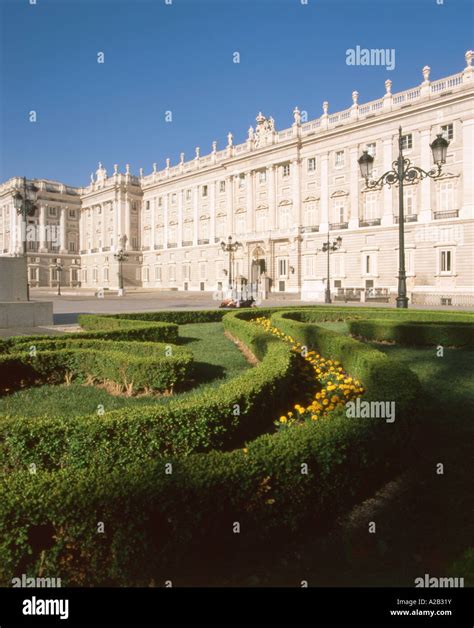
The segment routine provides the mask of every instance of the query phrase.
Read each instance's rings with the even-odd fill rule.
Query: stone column
[[[301,160],[297,158],[291,162],[292,185],[293,213],[293,226],[301,226],[302,224],[301,192]]]
[[[474,190],[472,182],[472,173],[474,170],[474,119],[471,119],[463,121],[462,128],[462,148],[463,170],[462,207],[460,211],[460,218],[466,219],[470,219],[474,218]]]
[[[156,210],[157,198],[155,195],[151,200],[151,214],[150,218],[151,222],[150,227],[150,251],[154,251],[155,242],[156,222]]]
[[[125,246],[125,250],[131,250],[131,232],[130,228],[131,224],[130,218],[131,210],[131,200],[126,196],[125,203],[125,216],[124,233],[127,237]]]
[[[210,222],[209,239],[210,243],[214,244],[215,236],[215,232],[216,204],[216,182],[214,181],[209,184],[210,201],[209,199],[210,217]]]
[[[177,238],[177,242],[179,247],[183,246],[182,245],[183,237],[183,198],[184,190],[179,190],[177,194],[178,194],[178,215]]]
[[[357,161],[358,157],[358,147],[353,147],[349,149],[350,169],[350,210],[349,229],[354,229],[359,227],[359,223],[361,211],[359,207],[359,165]]]
[[[321,192],[320,209],[321,207],[320,228],[320,232],[327,233],[329,226],[329,200],[328,195],[329,191],[328,182],[328,153],[322,155],[320,160],[321,166],[321,184],[320,186]]]
[[[254,227],[255,214],[254,197],[253,183],[254,175],[253,171],[246,172],[246,194],[247,200],[246,204],[247,208],[247,214],[246,218],[247,228],[247,232],[251,233],[255,230]]]
[[[198,229],[199,225],[198,202],[198,197],[200,188],[197,184],[193,189],[193,246],[197,246],[198,242]]]
[[[381,222],[382,226],[388,226],[393,225],[393,189],[386,185],[382,188],[383,212]],[[393,153],[393,138],[391,136],[383,139],[382,144],[382,149],[383,153],[381,157],[382,167],[382,173],[392,169]]]
[[[66,217],[67,207],[60,207],[60,221],[59,228],[60,232],[59,236],[60,238],[59,249],[61,254],[67,253],[66,232]]]
[[[42,203],[39,210],[39,249],[38,247],[39,252],[47,252],[46,233],[46,206]]]
[[[277,223],[276,206],[276,168],[275,164],[271,164],[268,168],[269,178],[268,190],[269,202],[269,229],[272,230],[278,227]]]
[[[165,193],[163,197],[163,207],[164,205],[163,213],[164,221],[163,219],[164,225],[164,231],[163,235],[164,239],[164,244],[163,248],[166,249],[168,248],[168,226],[169,214],[168,216],[169,208],[169,193]]]
[[[226,180],[227,210],[227,233],[224,238],[224,239],[233,234],[234,224],[234,186],[234,179],[232,175],[229,175]]]
[[[84,225],[83,211],[82,207],[78,207],[79,217],[79,253],[83,250],[85,250]]]
[[[431,208],[431,178],[425,178],[418,186],[414,186],[417,194],[421,190],[421,204],[418,218],[418,222],[423,223],[431,222],[432,213]],[[420,167],[427,171],[428,171],[432,168],[430,142],[430,128],[421,130],[419,135],[420,147]]]

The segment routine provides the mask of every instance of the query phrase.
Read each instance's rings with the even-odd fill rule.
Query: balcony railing
[[[375,218],[373,219],[362,219],[360,222],[360,227],[366,227],[377,226],[381,224],[381,219],[379,218]]]
[[[417,214],[407,214],[409,215],[404,215],[404,222],[406,223],[413,222],[417,222],[418,218]],[[399,224],[399,215],[393,215],[393,220],[395,224]]]
[[[103,247],[102,250],[103,252],[107,252],[111,250],[109,246],[105,247]]]
[[[183,247],[192,246],[193,242],[191,241],[182,241],[182,245]]]
[[[436,220],[443,219],[448,219],[455,218],[459,217],[459,210],[450,210],[446,211],[440,211],[434,212],[434,217]]]
[[[348,228],[348,222],[341,222],[339,223],[330,223],[330,228],[331,230],[346,229]]]
[[[313,226],[302,226],[301,229],[301,233],[312,233],[319,232],[319,225],[315,225]]]
[[[155,244],[154,246],[154,250],[159,250],[163,249],[163,244]]]
[[[198,245],[204,245],[209,244],[209,239],[198,239]]]
[[[99,248],[92,248],[91,251],[91,253],[97,253],[99,252]]]
[[[176,248],[177,246],[177,242],[168,242],[167,247],[168,248]]]

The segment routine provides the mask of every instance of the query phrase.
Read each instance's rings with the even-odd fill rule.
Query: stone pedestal
[[[0,257],[0,328],[27,327],[33,327],[53,324],[53,302],[43,302],[27,301],[27,265],[25,257]]]

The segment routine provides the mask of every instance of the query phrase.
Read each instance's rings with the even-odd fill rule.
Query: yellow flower
[[[279,419],[281,423],[286,423],[287,421],[287,417],[285,416],[281,416],[280,419]]]

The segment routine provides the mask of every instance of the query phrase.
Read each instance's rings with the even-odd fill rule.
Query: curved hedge
[[[135,408],[126,408],[107,412],[100,417],[78,417],[71,421],[68,417],[14,417],[0,418],[0,451],[8,470],[34,462],[38,468],[52,469],[67,466],[82,467],[99,462],[122,466],[166,454],[186,455],[193,451],[204,451],[234,447],[271,427],[274,416],[287,409],[287,394],[299,384],[302,361],[286,346],[254,326],[243,325],[235,312],[226,317],[225,328],[249,346],[261,361],[255,368],[248,370],[217,388],[198,393],[184,399],[171,400],[165,405],[152,404]]]
[[[40,461],[36,475],[23,469],[3,476],[0,491],[0,582],[7,583],[16,573],[34,573],[44,550],[43,575],[54,575],[70,585],[148,585],[190,556],[206,565],[210,543],[214,554],[237,551],[263,543],[271,543],[306,523],[316,526],[332,519],[378,487],[399,468],[408,425],[416,405],[419,386],[416,376],[408,369],[358,341],[320,327],[310,317],[322,319],[342,314],[316,308],[285,313],[267,309],[272,321],[294,338],[340,360],[349,372],[363,381],[367,399],[398,400],[401,418],[392,424],[371,418],[348,419],[342,409],[335,410],[329,417],[254,438],[256,433],[270,426],[300,376],[298,356],[283,342],[261,330],[249,320],[265,310],[226,313],[223,319],[226,330],[250,347],[262,363],[218,389],[166,408],[106,415],[99,420],[73,421],[81,427],[64,435],[68,423],[0,420],[1,445],[13,467]],[[243,450],[199,452],[218,446],[235,446],[237,437],[252,439]],[[237,400],[241,415],[230,413],[230,404]],[[242,533],[234,536],[232,526],[238,520]],[[97,533],[97,522],[104,522],[104,534]],[[168,437],[167,447],[163,448],[161,439]],[[89,459],[81,466],[80,455]],[[88,455],[95,448],[99,456]],[[48,467],[62,466],[52,472]],[[353,315],[366,314],[359,309]]]
[[[192,353],[180,347],[158,343],[96,340],[87,340],[80,338],[68,338],[38,339],[26,342],[20,337],[9,344],[5,352],[0,354],[0,389],[14,390],[29,385],[36,385],[46,383],[61,383],[65,380],[105,384],[114,383],[118,393],[159,392],[169,391],[184,383],[190,376],[193,358]]]
[[[467,322],[453,322],[403,321],[384,319],[370,319],[368,320],[352,320],[348,322],[350,333],[370,340],[385,341],[414,346],[452,346],[470,348],[474,348],[474,324]]]

